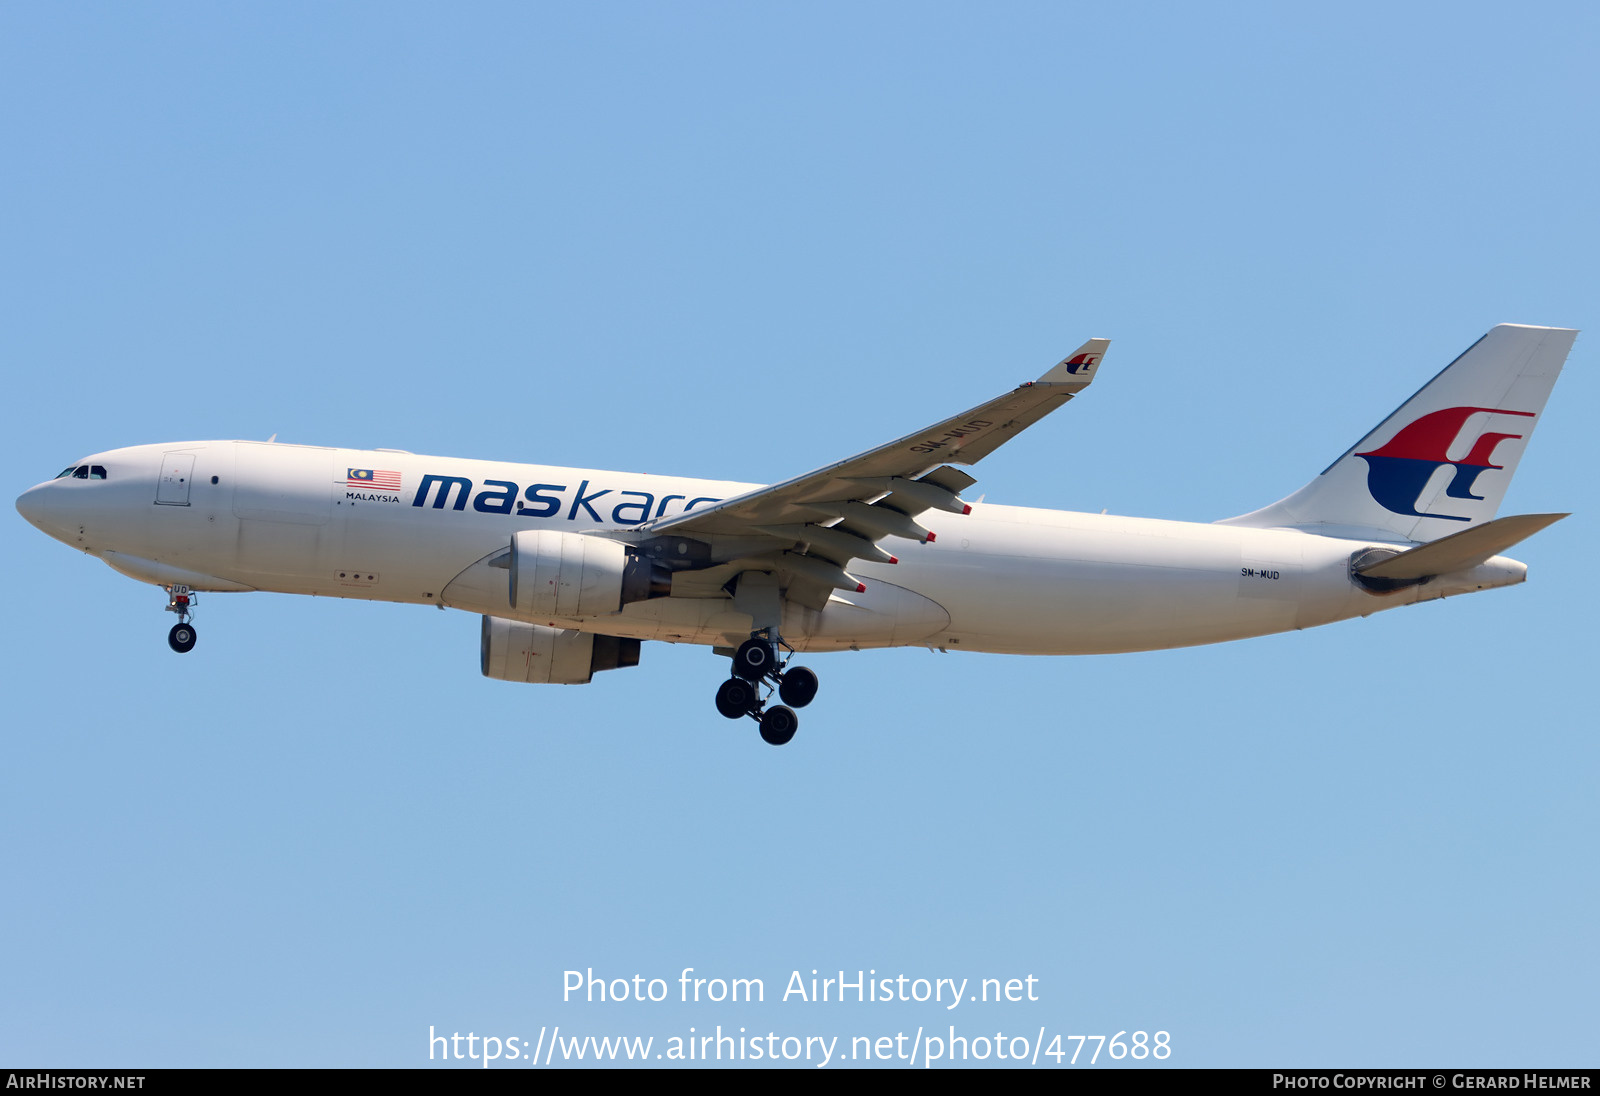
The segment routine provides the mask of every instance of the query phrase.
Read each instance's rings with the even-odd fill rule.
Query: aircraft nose
[[[16,508],[21,515],[33,525],[39,526],[46,508],[46,504],[43,498],[44,488],[42,484],[24,492],[16,501]]]
[[[16,501],[16,509],[28,522],[48,534],[59,538],[58,519],[59,502],[58,493],[53,484],[47,483],[37,486],[23,493]]]

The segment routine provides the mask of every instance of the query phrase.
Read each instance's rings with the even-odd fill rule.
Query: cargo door
[[[156,505],[190,506],[190,488],[195,457],[193,453],[179,453],[164,454],[158,484]]]

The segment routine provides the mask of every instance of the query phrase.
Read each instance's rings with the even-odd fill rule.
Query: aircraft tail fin
[[[1517,325],[1495,326],[1312,481],[1293,494],[1258,511],[1219,523],[1254,527],[1318,527],[1379,539],[1429,541],[1493,520],[1523,452],[1576,337],[1577,330]]]

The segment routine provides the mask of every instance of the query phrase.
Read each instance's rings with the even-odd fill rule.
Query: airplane
[[[433,605],[481,614],[480,671],[489,678],[532,683],[588,684],[594,673],[637,665],[643,640],[707,645],[731,661],[714,701],[723,717],[755,720],[766,743],[788,744],[819,687],[816,673],[792,662],[797,653],[904,646],[1026,654],[1064,655],[1169,649],[1302,629],[1409,604],[1523,582],[1526,565],[1498,554],[1567,514],[1495,515],[1577,333],[1571,329],[1502,324],[1493,328],[1300,490],[1260,510],[1208,524],[1046,510],[964,501],[975,478],[962,471],[1091,386],[1110,342],[1092,338],[1036,380],[898,440],[773,485],[241,440],[148,444],[88,455],[17,498],[17,510],[43,532],[167,593],[173,651],[192,650],[197,593],[264,591]]]

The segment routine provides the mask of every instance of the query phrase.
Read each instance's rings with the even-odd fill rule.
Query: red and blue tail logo
[[[1100,355],[1089,353],[1082,353],[1073,356],[1063,363],[1067,368],[1067,372],[1076,375],[1086,371],[1099,360]]]
[[[1416,507],[1422,492],[1437,469],[1448,464],[1456,470],[1445,494],[1450,498],[1482,500],[1483,496],[1472,493],[1476,480],[1484,471],[1504,467],[1491,463],[1494,450],[1503,440],[1523,438],[1523,434],[1481,432],[1464,458],[1453,461],[1448,455],[1468,418],[1477,413],[1534,417],[1536,413],[1477,407],[1452,407],[1426,414],[1401,429],[1379,449],[1355,454],[1368,462],[1368,491],[1381,506],[1397,514],[1470,522],[1470,517],[1419,511]]]

